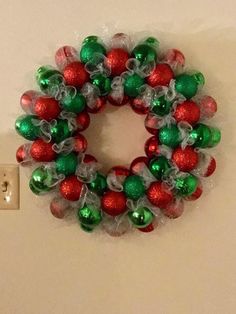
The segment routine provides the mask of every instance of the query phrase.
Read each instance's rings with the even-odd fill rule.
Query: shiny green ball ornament
[[[45,193],[51,190],[53,188],[51,187],[53,184],[53,178],[51,173],[50,170],[45,168],[45,167],[42,166],[37,168],[32,172],[31,178],[29,184],[29,186],[32,192],[37,195]]]
[[[146,207],[140,207],[133,211],[128,212],[128,216],[133,225],[137,228],[143,228],[149,225],[153,220],[154,216],[152,212]]]
[[[157,98],[154,98],[152,102],[152,106],[151,110],[157,115],[159,116],[163,116],[167,115],[170,111],[172,106],[172,102],[166,100],[165,95],[162,96]]]
[[[87,44],[85,43],[95,42],[99,42],[99,40],[98,36],[94,35],[91,35],[87,37],[83,40],[82,45]]]
[[[107,184],[106,177],[100,173],[97,173],[96,177],[93,181],[88,184],[89,189],[94,192],[98,194],[98,195],[102,195],[106,190],[107,188]]]
[[[198,85],[203,86],[205,83],[205,79],[204,75],[200,72],[197,72],[191,76],[194,78]]]
[[[51,134],[53,142],[58,143],[59,143],[72,135],[72,133],[69,128],[68,123],[66,120],[62,120],[58,119],[56,124],[55,125],[51,127]]]
[[[124,90],[125,94],[131,97],[137,97],[140,93],[140,87],[144,85],[145,83],[145,82],[144,78],[140,77],[138,74],[134,73],[135,74],[131,74],[126,77],[124,83]]]
[[[180,143],[182,139],[181,140],[181,135],[180,131],[176,125],[172,124],[168,126],[166,125],[159,130],[159,139],[160,143],[169,147],[173,148],[177,147]]]
[[[136,175],[131,175],[133,176],[127,176],[125,180],[123,186],[124,193],[126,194],[127,198],[129,198],[133,200],[136,200],[143,196],[145,192],[145,187],[142,178]]]
[[[37,83],[42,91],[46,93],[50,92],[52,88],[61,84],[63,80],[62,74],[57,70],[51,67],[45,66],[43,66],[39,68],[36,73],[36,79]]]
[[[167,173],[170,168],[170,165],[167,158],[163,156],[159,156],[154,158],[149,162],[149,169],[150,171],[156,179],[161,180],[163,176]]]
[[[211,134],[211,138],[209,142],[208,147],[215,147],[220,142],[221,138],[221,132],[218,128],[212,127],[210,129]]]
[[[57,173],[62,174],[64,174],[66,177],[75,173],[78,162],[77,157],[78,156],[74,153],[72,152],[67,155],[59,154],[55,162],[56,164],[56,169]]]
[[[188,99],[189,99],[196,95],[198,88],[198,84],[193,76],[186,74],[180,74],[180,75],[176,77],[175,86],[176,91],[181,94]]]
[[[159,41],[154,37],[148,37],[144,42],[144,44],[147,44],[155,48],[158,48],[159,44]]]
[[[93,59],[95,53],[96,54],[100,54],[105,55],[106,53],[105,47],[100,43],[91,39],[87,39],[87,40],[88,41],[83,44],[80,52],[80,56],[81,62],[86,63],[92,59]]]
[[[111,90],[111,79],[102,74],[97,74],[93,76],[92,83],[94,85],[99,89],[101,95],[104,96],[108,94]]]
[[[80,225],[81,229],[86,232],[90,233],[93,232],[94,228],[81,224]]]
[[[188,196],[192,194],[196,191],[198,184],[198,180],[194,175],[190,174],[187,175],[183,177],[180,177],[175,180],[175,187],[177,194],[184,197]]]
[[[132,54],[140,63],[142,65],[146,65],[150,63],[155,62],[157,59],[157,53],[155,48],[151,45],[146,42],[138,45],[133,49]]]
[[[81,113],[85,108],[86,104],[86,100],[84,96],[81,93],[77,92],[76,95],[71,95],[69,94],[65,96],[61,102],[61,104],[64,110],[70,112],[77,113]]]
[[[39,133],[40,131],[39,126],[36,126],[33,122],[33,120],[38,120],[37,116],[31,115],[22,115],[16,119],[15,126],[17,133],[26,139],[31,141],[35,140],[39,137]]]
[[[79,220],[82,225],[89,228],[93,228],[98,225],[101,221],[102,219],[102,215],[100,210],[91,205],[86,205],[86,204],[81,208],[79,209],[77,215]],[[90,231],[92,231],[91,229]]]
[[[190,133],[189,138],[190,136],[190,141],[192,141],[193,142],[195,147],[205,148],[208,147],[211,140],[211,129],[207,125],[200,123],[198,123]]]

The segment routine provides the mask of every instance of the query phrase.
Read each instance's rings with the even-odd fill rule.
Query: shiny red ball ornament
[[[158,124],[160,123],[161,119],[155,115],[154,114],[150,114],[146,116],[145,121],[145,127],[147,131],[151,134],[156,135],[158,131]]]
[[[130,172],[129,169],[123,166],[115,166],[111,168],[108,172],[109,173],[113,173],[117,176],[125,176],[125,177],[129,176]]]
[[[52,120],[57,118],[61,111],[61,109],[59,105],[59,103],[56,99],[49,97],[38,97],[35,103],[34,109],[34,113],[41,119],[48,121]]]
[[[165,61],[172,65],[174,67],[184,67],[185,63],[185,58],[184,54],[180,51],[176,49],[169,49],[166,54],[164,60]]]
[[[135,158],[132,162],[130,166],[130,171],[134,174],[139,174],[142,170],[145,165],[148,166],[148,158],[145,156],[142,156]]]
[[[86,151],[88,144],[88,143],[85,137],[81,134],[77,133],[78,134],[74,136],[74,151],[78,153],[82,153]]]
[[[147,78],[147,82],[150,86],[154,87],[159,86],[168,86],[171,80],[172,79],[174,78],[174,74],[173,71],[169,65],[164,63],[159,63],[161,64],[157,64],[155,68]]]
[[[169,187],[164,183],[159,181],[154,181],[156,182],[152,182],[147,191],[147,197],[151,204],[152,204],[163,209],[164,208],[166,208],[169,203],[173,200],[173,194]]]
[[[116,216],[121,214],[125,212],[126,210],[126,202],[127,200],[125,195],[123,192],[107,191],[102,197],[101,202],[101,206],[103,211],[109,215],[112,216]]]
[[[111,96],[113,95],[109,95],[108,98],[108,100],[111,105],[118,106],[122,106],[127,104],[130,100],[130,98],[126,95],[124,95],[123,99],[121,101],[117,100],[116,99]]]
[[[76,116],[77,129],[80,133],[81,132],[88,128],[90,123],[90,117],[87,111],[84,111],[80,113]]]
[[[17,162],[23,164],[28,161],[29,161],[28,158],[29,160],[29,156],[26,149],[25,148],[25,144],[24,144],[20,146],[19,147],[16,152],[16,158]]]
[[[198,105],[194,102],[190,100],[188,100],[177,105],[174,113],[174,117],[176,121],[177,122],[184,121],[192,125],[196,124],[199,121],[200,117],[200,109]]]
[[[62,70],[69,64],[77,60],[78,60],[78,54],[75,48],[70,46],[63,46],[56,51],[55,56],[55,61],[59,69]]]
[[[215,158],[211,156],[210,159],[207,164],[205,168],[204,170],[203,168],[202,175],[202,176],[207,177],[211,176],[214,172],[216,168],[216,162]]]
[[[45,142],[41,139],[38,139],[33,142],[30,150],[30,154],[32,158],[36,161],[41,162],[49,162],[55,160],[56,156],[56,152],[53,149],[53,143],[49,143]]]
[[[198,155],[198,154],[194,149],[193,147],[189,146],[188,146],[184,148],[178,147],[172,151],[172,160],[176,165],[179,169],[181,171],[185,172],[189,172],[196,168],[199,160]]]
[[[34,113],[33,112],[33,110],[34,104],[36,100],[41,94],[38,92],[33,90],[29,90],[22,94],[22,95],[20,99],[20,104],[22,109],[28,114]]]
[[[78,61],[74,61],[66,66],[63,71],[63,75],[66,83],[67,85],[71,85],[75,87],[82,87],[85,83],[89,81],[89,74],[85,69],[84,64]]]
[[[105,64],[111,69],[111,75],[114,76],[118,76],[124,72],[125,70],[126,72],[126,62],[127,62],[129,58],[129,54],[126,50],[119,48],[114,48],[109,51],[108,52],[105,60]]]
[[[181,216],[184,210],[184,204],[183,200],[174,200],[168,204],[167,205],[162,211],[164,215],[168,217],[173,219],[177,218]]]
[[[87,111],[90,113],[96,114],[97,113],[101,112],[105,107],[106,102],[106,98],[104,97],[98,97],[95,102],[93,108],[87,107]]]
[[[199,184],[197,187],[197,188],[194,193],[187,197],[185,199],[189,201],[193,201],[199,199],[201,196],[203,192],[202,186]]]
[[[143,228],[138,228],[139,231],[146,233],[154,231],[155,228],[152,222],[151,224],[150,224],[147,226]]]
[[[68,200],[71,201],[75,201],[79,200],[81,193],[83,185],[83,183],[79,181],[75,175],[71,175],[73,176],[66,177],[60,184],[60,192],[62,196],[63,197]]]
[[[146,142],[145,145],[145,152],[148,157],[150,157],[159,153],[159,149],[157,137],[155,136],[150,137]]]
[[[149,109],[145,102],[145,101],[140,98],[134,98],[130,103],[130,105],[134,112],[138,114],[143,115],[148,113]]]
[[[200,100],[199,105],[201,114],[201,118],[204,119],[209,119],[213,117],[217,111],[217,104],[215,100],[215,99],[210,96],[205,96]]]
[[[89,154],[85,154],[83,160],[84,164],[85,163],[97,162],[97,159],[93,156]]]

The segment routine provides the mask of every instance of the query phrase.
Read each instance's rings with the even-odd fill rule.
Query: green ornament
[[[152,45],[145,43],[141,44],[140,44],[135,47],[132,52],[133,56],[139,61],[141,65],[146,65],[150,63],[155,62],[157,59],[157,54],[156,50]]]
[[[145,187],[142,178],[136,175],[132,175],[127,177],[126,178],[123,185],[124,192],[128,198],[133,199],[131,200],[136,200],[143,196],[145,192]]]
[[[196,95],[198,87],[198,84],[193,76],[186,74],[181,74],[176,77],[175,86],[176,91],[181,94],[188,99],[189,99]]]
[[[199,85],[203,86],[205,84],[205,80],[204,75],[200,72],[197,72],[191,76],[195,79],[195,80],[198,86]]]
[[[180,143],[182,139],[181,140],[181,135],[180,131],[176,125],[172,124],[169,126],[166,125],[159,130],[159,139],[160,143],[172,148],[173,148],[177,147]]]
[[[210,129],[211,134],[211,138],[208,144],[208,147],[215,147],[220,142],[221,138],[221,132],[218,128],[212,127]]]
[[[68,123],[66,120],[62,120],[58,119],[55,125],[51,127],[51,133],[52,139],[55,143],[59,143],[72,135],[72,133],[69,128]]]
[[[102,215],[100,210],[91,205],[86,205],[86,204],[81,208],[79,209],[77,215],[79,220],[82,225],[89,228],[93,228],[99,224],[100,223],[102,219]]]
[[[91,35],[87,37],[83,40],[82,45],[83,45],[87,43],[94,42],[98,42],[99,40],[98,36],[94,35]]]
[[[92,80],[92,84],[98,87],[99,90],[101,95],[104,96],[108,94],[111,90],[111,79],[107,77],[102,74],[97,74],[95,75],[94,75]]]
[[[51,67],[47,66],[43,66],[39,68],[36,73],[36,79],[37,83],[42,91],[46,93],[50,92],[54,88],[62,83],[63,79],[62,74],[57,70]]]
[[[81,62],[86,63],[91,60],[94,56],[94,54],[100,54],[105,55],[106,51],[104,46],[100,43],[96,41],[91,40],[87,40],[82,46],[80,53],[80,56]]]
[[[97,173],[96,177],[93,181],[88,184],[89,189],[94,192],[98,194],[98,195],[102,195],[106,190],[107,188],[107,184],[106,177],[100,173]]]
[[[78,113],[82,112],[85,108],[86,104],[86,100],[84,96],[81,93],[77,92],[76,95],[72,95],[68,94],[65,96],[61,102],[61,104],[64,110],[75,113]]]
[[[78,162],[77,157],[78,156],[74,153],[72,152],[67,155],[59,154],[55,162],[56,164],[56,169],[57,173],[62,174],[64,174],[66,177],[75,173]]]
[[[33,122],[33,120],[38,120],[37,116],[31,115],[22,115],[16,119],[15,126],[17,133],[26,139],[31,141],[35,140],[39,137],[39,133],[40,131],[39,126],[36,126]]]
[[[152,106],[151,111],[160,116],[164,116],[168,114],[170,111],[172,106],[172,102],[166,100],[165,95],[162,96],[157,98],[154,98],[152,102]]]
[[[154,158],[149,162],[149,169],[153,176],[159,180],[163,179],[162,178],[167,172],[170,168],[170,165],[167,158],[163,156],[159,156]]]
[[[140,87],[144,85],[145,83],[145,82],[144,78],[140,77],[138,74],[134,73],[135,74],[131,74],[126,77],[124,83],[124,90],[125,94],[131,97],[137,97],[140,93]]]
[[[148,37],[144,42],[144,44],[147,44],[155,48],[158,48],[159,44],[159,41],[154,37]]]
[[[131,221],[135,227],[139,228],[143,228],[149,225],[153,220],[154,216],[152,212],[146,207],[140,207],[133,211],[128,212],[128,216]]]
[[[90,233],[93,232],[94,228],[81,224],[80,225],[81,229],[86,232]]]
[[[211,129],[207,125],[200,123],[198,123],[190,133],[189,137],[193,142],[195,147],[205,148],[208,147],[211,140]]]
[[[177,192],[178,195],[186,197],[192,194],[196,191],[198,184],[198,180],[194,175],[190,174],[187,175],[183,177],[180,177],[175,180],[175,188]]]
[[[32,172],[31,178],[29,184],[29,186],[32,192],[37,195],[42,194],[51,190],[52,188],[53,183],[53,179],[52,174],[50,170],[45,168],[45,167],[42,166],[37,168]]]

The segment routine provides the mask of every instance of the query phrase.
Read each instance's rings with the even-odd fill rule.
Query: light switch
[[[19,167],[16,165],[1,164],[0,167],[0,209],[18,209],[19,207]]]

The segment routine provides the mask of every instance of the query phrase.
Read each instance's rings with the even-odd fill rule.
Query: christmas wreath
[[[201,89],[205,82],[203,74],[197,71],[189,71],[185,69],[185,57],[178,49],[171,49],[164,53],[159,52],[159,41],[153,37],[149,37],[134,46],[130,38],[121,32],[113,36],[107,46],[96,36],[90,36],[84,39],[79,53],[74,47],[66,46],[59,48],[55,55],[56,68],[49,66],[42,66],[37,70],[36,80],[41,92],[32,90],[25,92],[21,97],[20,103],[25,114],[17,118],[15,125],[16,131],[28,141],[17,149],[16,158],[19,163],[33,167],[29,185],[32,192],[38,195],[55,192],[49,208],[56,218],[63,218],[71,213],[75,213],[83,230],[92,232],[99,224],[109,234],[115,236],[121,235],[132,227],[144,232],[151,232],[164,217],[177,218],[182,214],[184,202],[198,199],[202,193],[202,178],[210,176],[216,168],[216,160],[206,151],[219,143],[221,134],[218,128],[205,124],[206,120],[212,118],[217,110],[217,104],[213,98],[202,94]],[[87,142],[82,133],[90,124],[90,114],[100,113],[105,105],[123,106],[128,104],[136,114],[145,114],[145,128],[152,135],[144,145],[145,155],[135,158],[129,166],[114,166],[106,175],[100,171],[100,165],[95,157],[86,153]]]

